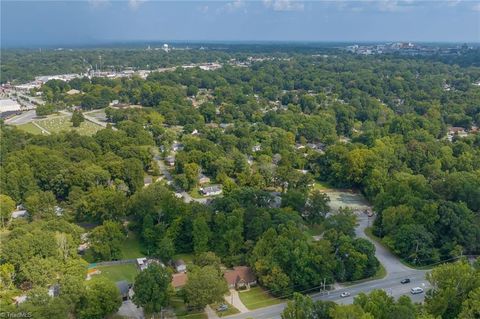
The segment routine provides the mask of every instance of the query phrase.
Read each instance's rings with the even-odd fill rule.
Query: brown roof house
[[[224,277],[228,284],[229,288],[242,289],[248,289],[252,286],[257,285],[257,279],[251,268],[246,266],[238,266],[230,270],[226,270],[224,273]]]
[[[171,283],[174,289],[177,291],[181,289],[186,285],[188,278],[188,277],[187,273],[183,273],[183,272],[181,273],[177,273],[172,275],[172,278]]]

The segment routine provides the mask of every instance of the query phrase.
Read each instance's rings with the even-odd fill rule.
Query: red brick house
[[[227,282],[229,288],[242,289],[247,289],[257,284],[257,279],[251,268],[246,266],[237,266],[230,270],[226,270],[224,273],[224,277]]]

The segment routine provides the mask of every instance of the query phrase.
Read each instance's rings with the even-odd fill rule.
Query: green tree
[[[197,217],[193,222],[193,234],[192,232],[194,250],[195,254],[199,254],[208,251],[209,246],[208,245],[209,240],[211,233],[207,223],[204,217]]]
[[[105,261],[113,260],[121,258],[121,246],[125,238],[125,235],[123,231],[122,225],[116,222],[110,221],[105,221],[102,225],[97,227],[93,230],[89,236],[90,248],[93,254],[93,257],[97,260],[107,260]]]
[[[185,176],[188,182],[188,186],[187,190],[190,190],[197,185],[200,172],[200,167],[198,164],[194,163],[188,163],[184,165],[184,168]]]
[[[185,300],[188,305],[196,309],[203,309],[208,304],[223,301],[223,296],[228,290],[227,284],[223,277],[214,266],[206,266],[201,268],[197,268],[190,272],[188,281],[184,288],[185,294]]]
[[[15,207],[15,202],[10,196],[2,194],[0,194],[0,216],[2,228],[4,227],[11,217],[11,213],[14,211]]]
[[[156,254],[159,258],[165,262],[167,262],[171,260],[175,254],[175,246],[173,240],[168,235],[164,235],[166,236],[161,237],[158,241],[156,252]]]
[[[75,127],[79,127],[81,123],[85,121],[85,118],[82,112],[78,110],[74,110],[76,111],[73,111],[72,116],[70,121],[72,122],[72,126]]]
[[[429,313],[447,319],[457,318],[462,310],[462,303],[468,298],[469,294],[480,286],[480,272],[469,265],[468,261],[461,261],[454,263],[441,265],[429,272],[426,277],[432,286],[431,293],[426,295],[426,307]]]
[[[37,116],[46,116],[51,114],[55,112],[55,107],[53,104],[45,103],[47,104],[39,105],[37,106],[35,110]]]
[[[32,194],[26,197],[25,202],[25,208],[29,213],[32,219],[51,218],[55,216],[55,206],[57,203],[55,197],[53,193],[49,191],[45,192],[40,191]]]
[[[469,293],[468,297],[462,304],[462,308],[459,317],[461,319],[480,318],[480,287],[477,287]]]
[[[142,306],[147,313],[157,313],[162,311],[162,309],[168,305],[173,292],[171,285],[171,274],[166,268],[156,264],[152,264],[148,268],[141,272],[136,276],[133,290],[134,290],[133,302],[138,306]]]
[[[332,310],[331,308],[330,314],[332,319],[374,319],[375,317],[369,313],[366,313],[360,306],[353,304],[351,305],[336,305]]]
[[[85,319],[102,319],[111,314],[117,312],[122,303],[119,290],[113,282],[106,278],[102,277],[95,277],[91,280],[86,282],[86,288],[85,293],[81,298],[77,310],[78,318]]]
[[[12,288],[14,283],[15,275],[15,269],[13,265],[8,263],[5,263],[0,265],[0,289],[3,290],[8,290]]]
[[[314,190],[309,196],[306,203],[305,207],[305,211],[303,215],[307,222],[311,224],[318,223],[324,220],[325,216],[330,210],[329,204],[330,199],[327,194],[323,193],[318,190]]]
[[[293,300],[289,301],[286,307],[281,315],[282,319],[311,319],[315,318],[314,313],[314,304],[310,296],[304,296],[298,293],[294,293]]]

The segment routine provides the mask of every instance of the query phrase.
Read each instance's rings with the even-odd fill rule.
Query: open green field
[[[124,242],[123,243],[121,248],[122,256],[123,259],[132,259],[142,257],[146,256],[145,255],[142,251],[143,251],[143,247],[142,247],[141,243],[134,232],[130,232],[129,231],[128,236]]]
[[[96,276],[102,276],[107,278],[114,282],[125,280],[130,283],[133,283],[136,275],[137,275],[138,271],[136,264],[120,264],[122,265],[102,266],[98,266],[94,268],[101,270],[101,274]]]
[[[171,305],[174,311],[177,318],[194,319],[205,319],[207,318],[207,314],[205,312],[201,311],[192,311],[190,312],[188,311],[184,302],[180,297],[176,296],[174,297],[173,297],[171,301]]]
[[[250,310],[252,310],[277,304],[283,302],[282,300],[274,298],[266,292],[260,287],[253,287],[247,291],[240,291],[239,296],[243,304]]]
[[[66,115],[54,115],[41,119],[37,119],[32,121],[41,127],[46,131],[50,133],[57,133],[57,132],[74,130],[83,135],[93,135],[99,130],[103,129],[103,127],[87,120],[81,123],[80,127],[76,128],[73,127],[70,121],[70,116]],[[36,126],[32,123],[25,123],[27,124],[18,125],[17,128],[24,130],[33,134],[42,134],[41,129]]]
[[[16,127],[18,128],[29,133],[34,134],[42,134],[42,130],[36,126],[32,123],[27,123],[19,125]],[[45,132],[44,134],[46,134]]]

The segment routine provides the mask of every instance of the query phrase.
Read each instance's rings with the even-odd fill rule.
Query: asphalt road
[[[378,243],[366,236],[365,230],[373,221],[373,217],[369,218],[366,214],[360,213],[357,220],[358,222],[355,230],[357,236],[368,240],[374,244],[376,248],[376,256],[385,268],[387,275],[381,279],[365,282],[341,288],[325,293],[316,293],[310,294],[313,300],[321,300],[332,301],[342,304],[351,304],[355,296],[362,292],[368,293],[376,289],[382,289],[390,295],[397,298],[403,295],[409,295],[413,302],[423,302],[425,293],[413,295],[410,294],[410,289],[414,287],[429,288],[429,283],[424,279],[427,271],[413,269],[404,265],[391,253]],[[230,316],[227,318],[236,319],[245,319],[249,318],[262,319],[279,319],[287,303],[281,303],[273,306],[262,308],[245,313]],[[408,278],[412,281],[407,284],[401,284],[400,280]],[[344,292],[349,292],[351,295],[345,298],[339,296]]]
[[[157,149],[157,154],[154,154],[154,160],[156,161],[160,171],[164,176],[172,187],[174,188],[177,193],[181,194],[182,197],[185,203],[189,203],[193,201],[203,204],[207,204],[208,200],[209,199],[203,198],[194,198],[185,191],[183,190],[177,185],[175,183],[172,176],[166,167],[164,163],[160,158],[160,155],[158,155],[158,151]]]
[[[379,280],[371,281],[351,286],[347,288],[337,290],[329,292],[329,294],[312,294],[311,296],[313,300],[318,300],[333,301],[342,304],[351,304],[355,296],[362,292],[368,293],[376,289],[383,289],[390,295],[396,298],[400,297],[402,295],[409,295],[412,299],[413,302],[423,302],[424,294],[410,295],[410,289],[417,286],[422,287],[427,287],[427,283],[424,279],[425,271],[416,271],[413,273],[406,273],[397,277],[393,276]],[[281,314],[287,303],[283,303],[272,306],[259,309],[245,313],[230,316],[227,318],[244,319],[250,318],[261,319],[281,319]],[[403,285],[399,283],[404,277],[409,277],[412,283]],[[345,298],[340,297],[340,294],[345,291],[352,293],[349,297]]]
[[[34,110],[29,110],[20,114],[7,119],[5,121],[6,124],[15,125],[19,125],[31,122],[36,116],[36,111]]]

